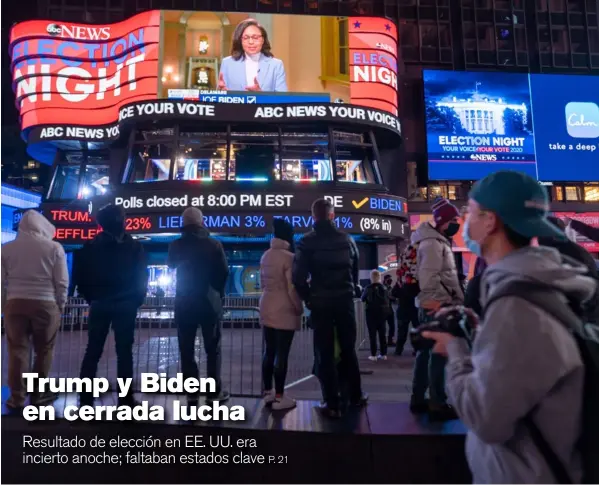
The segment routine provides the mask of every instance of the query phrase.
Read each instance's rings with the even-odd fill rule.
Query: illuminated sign
[[[554,215],[559,218],[562,219],[566,217],[570,218],[574,220],[578,220],[592,227],[599,228],[599,212],[580,213],[568,212],[555,212]],[[577,233],[576,236],[575,242],[590,252],[599,252],[599,242],[595,242]]]
[[[314,122],[358,123],[380,129],[389,130],[397,135],[402,134],[399,119],[381,110],[337,104],[271,105],[200,104],[194,102],[159,100],[149,102],[133,103],[122,107],[118,113],[118,123],[101,127],[86,127],[74,125],[48,125],[33,128],[29,135],[29,142],[61,140],[79,140],[83,141],[102,140],[116,140],[119,136],[121,123],[168,119],[177,119],[201,121],[264,123]]]
[[[404,198],[386,194],[370,194],[358,191],[325,193],[308,189],[292,192],[277,192],[272,190],[256,189],[245,191],[241,188],[237,190],[217,189],[210,187],[187,184],[175,191],[169,192],[121,190],[108,195],[95,197],[92,212],[106,204],[113,203],[123,207],[128,214],[171,211],[175,209],[183,210],[187,207],[197,207],[203,210],[210,209],[232,210],[242,212],[250,212],[258,210],[293,211],[310,211],[313,201],[320,197],[327,198],[338,212],[393,216],[407,218],[407,204]]]
[[[248,214],[208,212],[204,216],[204,226],[212,232],[226,234],[268,234],[272,232],[272,223],[275,218],[281,218],[290,223],[297,232],[302,233],[308,232],[312,229],[314,221],[309,213],[260,214],[256,213]],[[396,218],[377,216],[364,216],[340,213],[335,218],[333,222],[338,229],[353,234],[376,235],[395,237],[405,237],[407,233],[407,224]],[[183,226],[181,213],[171,214],[152,214],[127,218],[125,224],[127,232],[133,235],[139,235],[178,234]],[[84,226],[65,225],[63,228],[59,223],[53,222],[58,226],[55,235],[56,240],[65,243],[85,242],[91,240],[102,230],[94,222]]]
[[[350,94],[352,104],[385,110],[398,115],[398,60],[397,49],[398,41],[397,28],[393,22],[383,18],[363,17],[352,17],[348,19],[349,25]]]
[[[113,123],[118,117],[118,109],[126,102],[157,98],[158,63],[160,32],[160,11],[151,11],[142,13],[122,22],[110,25],[98,26],[67,23],[50,23],[46,21],[30,21],[15,25],[11,31],[9,52],[12,60],[12,78],[23,129],[60,122],[65,124],[82,125],[81,109],[86,109],[84,125],[95,126]]]

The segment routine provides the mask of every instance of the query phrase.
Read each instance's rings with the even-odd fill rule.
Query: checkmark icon
[[[366,197],[359,202],[357,202],[353,200],[352,201],[353,206],[357,209],[361,208],[369,199],[370,198]]]

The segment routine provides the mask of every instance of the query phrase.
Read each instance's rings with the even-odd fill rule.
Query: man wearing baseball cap
[[[534,304],[522,296],[511,294],[493,299],[515,282],[528,285],[544,285],[542,296],[548,306],[555,301],[580,303],[593,296],[595,282],[585,275],[586,268],[571,261],[564,265],[558,251],[552,248],[530,246],[535,237],[566,237],[548,218],[548,197],[544,187],[528,175],[511,171],[499,171],[477,182],[470,193],[464,238],[469,250],[485,259],[488,265],[482,279],[481,300],[484,310],[471,353],[465,340],[444,333],[423,332],[423,336],[436,341],[433,351],[449,357],[446,372],[446,386],[450,401],[469,430],[466,452],[475,483],[557,483],[550,464],[533,440],[532,427],[524,420],[530,418],[575,483],[581,480],[581,457],[576,445],[581,433],[584,367],[576,342],[563,323],[552,316],[546,308]]]
[[[417,276],[420,290],[416,298],[419,324],[430,322],[442,305],[457,305],[463,303],[464,297],[452,248],[452,237],[456,235],[460,229],[459,210],[446,199],[438,198],[432,206],[433,223],[423,222],[411,236],[412,245],[417,246]],[[415,413],[428,412],[429,419],[439,421],[457,419],[455,411],[448,405],[444,382],[446,360],[443,356],[431,354],[430,347],[418,351],[415,362],[410,410]],[[430,400],[424,399],[428,387]]]

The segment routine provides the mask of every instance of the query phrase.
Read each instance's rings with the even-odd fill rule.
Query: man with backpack
[[[381,273],[377,270],[371,271],[371,283],[364,290],[361,298],[365,305],[366,322],[369,335],[371,356],[370,354],[369,360],[374,361],[378,359],[387,360],[387,343],[385,325],[389,314],[393,311],[391,306],[388,289],[381,282]],[[377,336],[379,341],[380,351],[377,355]]]
[[[582,483],[596,483],[598,478],[599,431],[599,329],[591,324],[584,324],[581,310],[585,301],[593,296],[596,284],[587,274],[587,268],[570,260],[565,265],[558,251],[552,248],[531,246],[532,238],[565,238],[564,234],[547,219],[548,197],[544,187],[528,175],[511,171],[499,171],[477,182],[470,193],[464,239],[469,249],[489,263],[482,280],[481,297],[484,316],[478,327],[471,351],[465,339],[440,332],[423,332],[422,336],[435,341],[434,352],[449,356],[446,371],[447,392],[460,418],[469,429],[466,452],[475,483]]]
[[[73,266],[74,282],[79,292],[90,305],[88,325],[88,341],[80,371],[80,378],[95,378],[109,330],[113,329],[117,358],[117,376],[122,379],[133,378],[133,352],[135,326],[138,308],[143,304],[147,290],[148,273],[143,246],[125,232],[125,214],[122,207],[110,204],[98,211],[97,220],[103,231],[76,253]],[[119,397],[119,405],[136,406],[133,395],[130,391],[127,396]],[[93,405],[93,397],[90,392],[83,392],[80,397],[80,405]]]

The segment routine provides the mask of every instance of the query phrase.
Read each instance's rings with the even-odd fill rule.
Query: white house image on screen
[[[481,96],[478,92],[478,87],[480,83],[476,83],[476,89],[474,94],[467,100],[459,100],[454,96],[451,101],[441,101],[436,104],[437,107],[445,107],[454,111],[458,117],[463,129],[472,134],[477,134],[481,135],[488,134],[505,135],[505,124],[504,115],[506,109],[514,110],[520,114],[523,126],[527,125],[527,108],[525,104],[506,104],[500,97],[496,100],[491,98]]]

